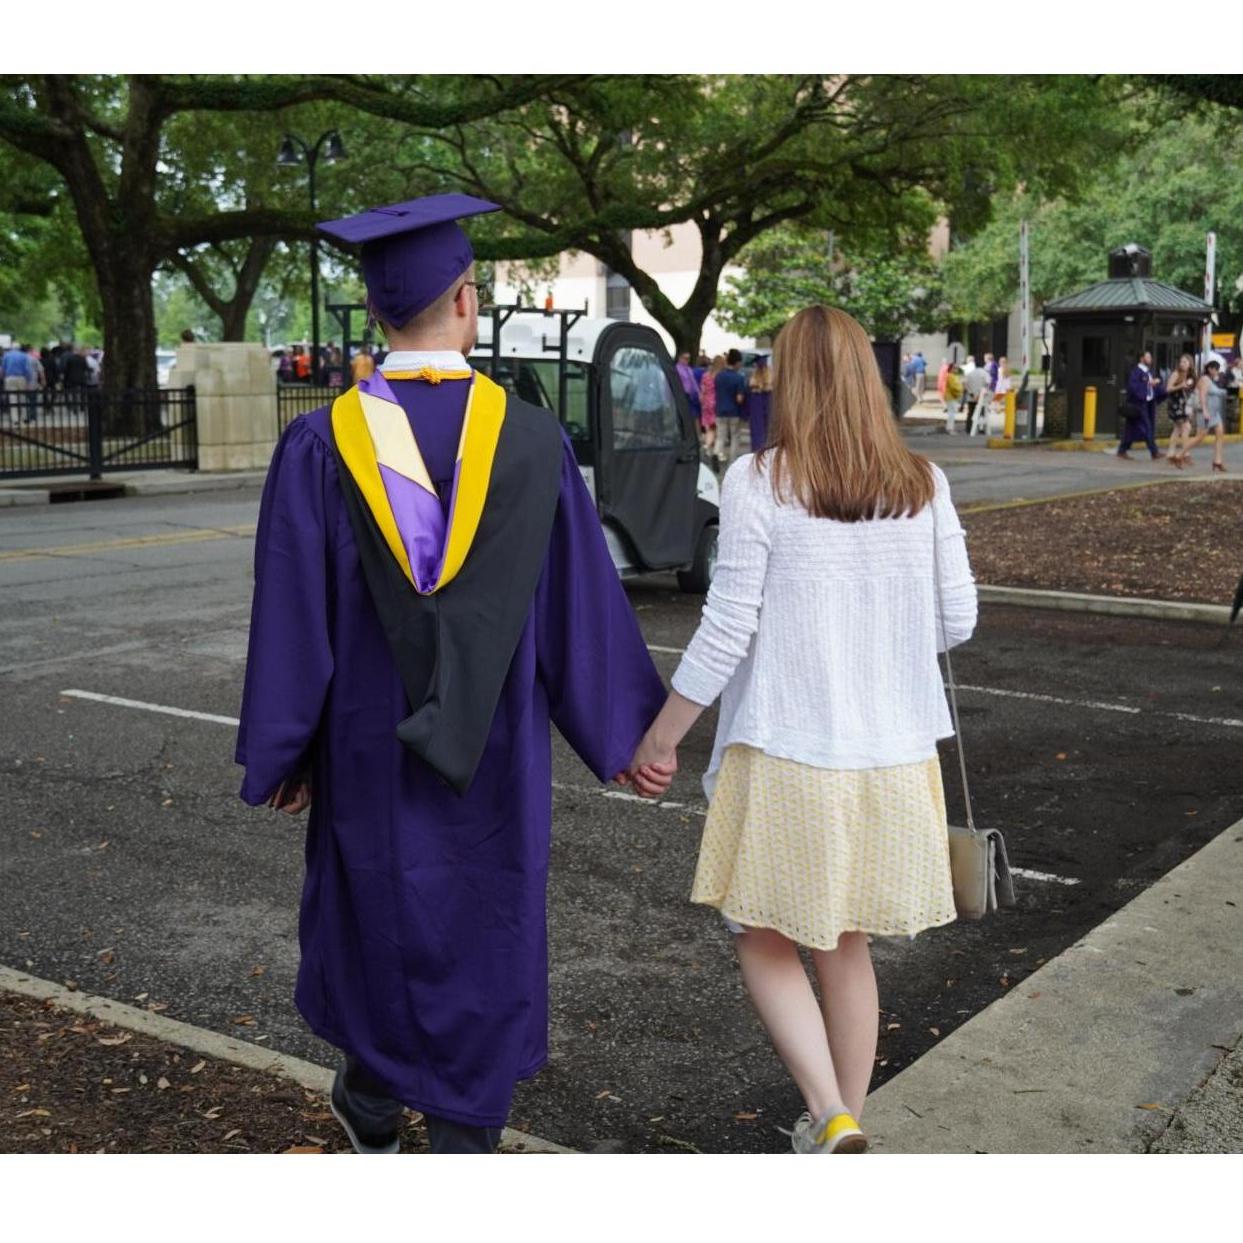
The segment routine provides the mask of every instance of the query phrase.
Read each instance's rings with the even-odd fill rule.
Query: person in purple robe
[[[690,353],[684,351],[678,355],[676,370],[682,387],[687,397],[692,416],[698,427],[701,415],[701,401],[699,381],[690,363]]]
[[[752,453],[760,453],[766,446],[772,399],[772,375],[767,356],[758,355],[748,381],[744,410],[749,422]]]
[[[440,195],[321,225],[341,242],[360,243],[368,298],[390,344],[382,368],[327,406],[294,420],[280,439],[265,483],[256,538],[254,602],[237,750],[244,802],[297,812],[309,805],[296,1004],[313,1031],[345,1054],[330,1100],[358,1153],[397,1153],[405,1106],[424,1113],[434,1152],[494,1152],[518,1081],[534,1074],[548,1059],[547,879],[551,822],[551,727],[553,723],[601,782],[621,776],[666,695],[607,550],[597,514],[556,416],[507,395],[465,362],[477,332],[478,294],[470,245],[456,219],[497,208],[464,195]],[[666,789],[673,770],[646,783],[645,794]]]

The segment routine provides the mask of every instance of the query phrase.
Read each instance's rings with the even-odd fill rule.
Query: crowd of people
[[[698,428],[704,453],[717,471],[724,471],[742,455],[763,450],[766,444],[772,395],[772,375],[767,355],[756,355],[749,370],[744,369],[742,353],[736,349],[711,357],[701,352],[695,364],[691,364],[689,351],[678,354],[677,371]]]
[[[346,356],[343,348],[332,340],[319,347],[318,379],[314,362],[313,348],[301,343],[272,350],[272,363],[280,384],[318,384],[335,388],[346,387]],[[349,350],[349,381],[355,383],[372,375],[383,355],[368,344]]]
[[[945,415],[944,432],[955,434],[958,416],[966,410],[966,434],[987,434],[989,413],[1004,407],[1005,397],[1012,385],[1007,357],[985,353],[982,365],[977,363],[975,357],[969,354],[961,365],[950,357],[944,358],[937,373],[936,387]],[[927,362],[921,351],[902,357],[902,379],[918,402],[923,399],[926,389]]]
[[[0,372],[3,382],[0,398],[0,416],[13,424],[35,422],[41,411],[49,413],[59,399],[72,406],[84,401],[90,391],[99,387],[102,380],[102,350],[61,342],[54,346],[37,349],[29,344],[14,344],[0,355]]]

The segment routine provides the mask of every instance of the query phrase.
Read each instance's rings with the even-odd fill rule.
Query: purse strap
[[[959,763],[965,805],[967,828],[972,833],[976,832],[961,730],[950,651],[945,628],[941,584],[941,572],[939,535],[936,512],[936,495],[931,502],[934,536],[934,581],[938,620],[946,667],[946,684],[948,688],[954,731],[955,742]]]

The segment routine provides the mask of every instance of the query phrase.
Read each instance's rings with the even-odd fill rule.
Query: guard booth
[[[1174,367],[1181,353],[1198,354],[1203,327],[1212,317],[1213,307],[1200,298],[1152,278],[1150,252],[1132,242],[1109,252],[1108,279],[1043,306],[1044,319],[1055,322],[1052,387],[1067,398],[1068,435],[1083,434],[1083,391],[1090,386],[1097,388],[1097,435],[1108,436],[1120,434],[1127,378],[1144,349],[1152,350],[1155,367],[1163,373]]]

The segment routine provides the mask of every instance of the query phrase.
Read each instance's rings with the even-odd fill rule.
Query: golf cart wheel
[[[718,526],[709,524],[703,528],[700,534],[693,562],[688,570],[678,572],[678,582],[680,590],[690,593],[705,593],[709,590],[716,567],[718,546]]]

